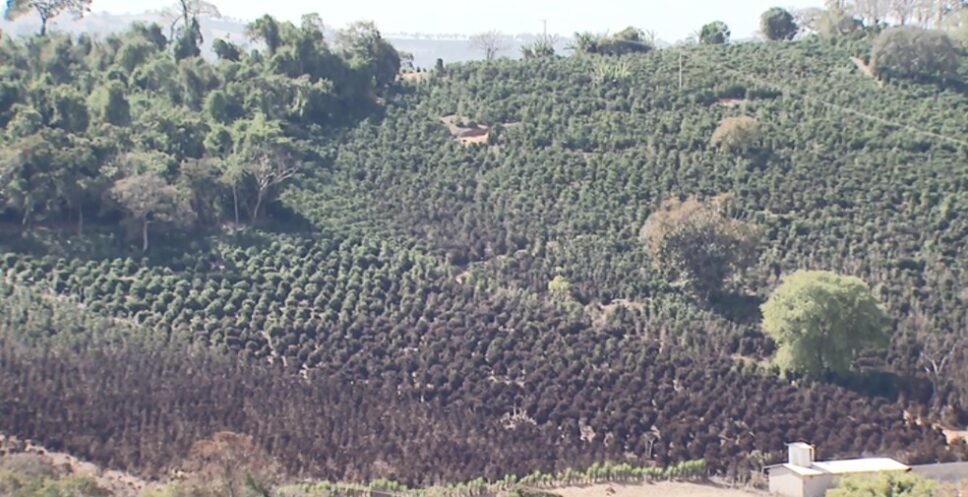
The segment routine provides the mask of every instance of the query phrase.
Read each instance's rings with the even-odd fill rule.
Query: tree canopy
[[[825,271],[799,271],[783,278],[782,283],[762,306],[764,332],[776,341],[779,347],[774,358],[775,363],[784,369],[797,371],[809,376],[817,377],[827,372],[843,375],[850,371],[858,354],[865,349],[884,349],[889,342],[890,319],[862,280]]]
[[[737,152],[744,152],[756,146],[763,136],[759,123],[755,118],[748,116],[734,116],[725,118],[721,121],[711,136],[710,141],[711,145],[724,151]]]
[[[642,229],[642,238],[652,256],[656,268],[684,282],[704,296],[709,296],[724,290],[724,285],[730,277],[738,274],[755,260],[758,240],[757,229],[728,215],[730,204],[730,196],[718,196],[705,203],[691,196],[683,202],[676,198],[664,200],[659,209],[651,214]]]
[[[760,29],[764,36],[769,40],[775,41],[792,39],[798,33],[798,27],[792,14],[788,11],[780,7],[773,7],[764,12],[761,16],[760,23]]]
[[[699,36],[699,42],[702,44],[715,45],[728,43],[731,33],[727,25],[721,21],[715,21],[702,26]]]
[[[947,80],[957,75],[960,64],[960,57],[954,43],[945,32],[908,26],[889,28],[880,33],[875,40],[871,51],[871,66],[877,76],[884,79],[902,78]]]
[[[590,33],[575,33],[574,49],[579,53],[584,53],[610,55],[620,55],[632,53],[645,53],[654,49],[653,41],[647,38],[645,34],[641,29],[630,26],[612,35],[597,35]]]
[[[336,51],[325,42],[319,16],[305,16],[300,27],[265,16],[251,23],[249,31],[262,39],[267,48],[246,53],[228,41],[217,40],[214,46],[220,60],[212,64],[200,57],[201,30],[196,14],[205,12],[205,2],[186,2],[175,40],[168,40],[159,26],[136,24],[127,32],[111,35],[105,40],[57,35],[10,41],[0,48],[6,74],[0,100],[0,123],[6,131],[0,141],[0,201],[6,214],[17,214],[25,227],[41,221],[75,220],[81,232],[85,223],[125,217],[140,221],[141,247],[148,247],[148,225],[163,219],[168,226],[194,227],[213,226],[246,213],[253,224],[308,158],[317,157],[324,144],[323,132],[345,126],[374,113],[400,70],[400,56],[371,23],[357,23],[340,32]],[[151,199],[136,197],[146,191],[164,193]],[[191,197],[191,203],[173,201]],[[166,208],[145,209],[148,204]]]

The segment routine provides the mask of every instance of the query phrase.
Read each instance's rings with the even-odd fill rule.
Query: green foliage
[[[829,39],[844,36],[863,28],[863,23],[852,15],[839,7],[835,6],[824,11],[817,23],[817,31],[820,36]]]
[[[199,46],[201,42],[201,29],[197,19],[193,17],[188,26],[183,29],[174,42],[174,50],[173,54],[176,61],[192,57],[197,57],[201,55],[201,50]]]
[[[846,477],[839,479],[837,486],[827,491],[827,497],[935,497],[936,483],[921,476],[912,474],[886,474],[872,477]]]
[[[610,55],[620,55],[632,53],[645,53],[654,49],[653,43],[645,38],[645,33],[637,28],[630,26],[612,35],[608,36],[588,33],[576,33],[575,38],[574,50],[579,53]]]
[[[375,91],[379,91],[393,83],[401,67],[401,56],[394,47],[383,39],[373,22],[358,22],[339,32],[337,39],[339,44],[344,51],[351,67],[361,70],[361,76],[365,77],[368,82]]]
[[[559,275],[548,283],[547,290],[553,299],[564,302],[568,302],[573,299],[571,283],[563,277]]]
[[[710,138],[710,144],[724,151],[743,153],[752,149],[762,140],[763,134],[757,120],[749,116],[725,117],[719,124]]]
[[[774,360],[783,369],[798,371],[807,375],[817,377],[828,371],[843,375],[850,371],[859,352],[869,349],[883,348],[888,345],[890,320],[865,283],[859,278],[822,271],[799,271],[786,277],[762,307],[764,331],[780,345]]]
[[[99,485],[92,479],[88,477],[74,476],[52,477],[28,475],[0,471],[0,493],[6,497],[110,497],[112,493]]]
[[[880,33],[874,42],[871,52],[871,66],[878,77],[887,80],[901,78],[947,80],[957,75],[960,60],[956,47],[950,38],[943,32],[908,26],[889,28]]]
[[[241,49],[235,44],[222,39],[216,39],[213,43],[213,50],[218,58],[224,61],[239,62],[241,59]]]
[[[284,154],[292,165],[317,155],[327,141],[326,133],[370,114],[377,106],[376,98],[392,86],[400,66],[399,55],[371,24],[356,24],[339,34],[340,50],[334,53],[325,42],[318,16],[306,16],[299,27],[264,16],[249,27],[269,45],[270,57],[258,50],[246,55],[228,42],[215,43],[221,59],[215,65],[200,58],[201,30],[196,18],[186,17],[171,50],[159,26],[135,24],[129,32],[98,40],[57,36],[12,40],[0,46],[5,76],[0,87],[0,122],[5,126],[0,144],[3,175],[3,214],[20,217],[23,226],[76,220],[79,233],[84,225],[115,221],[123,211],[122,205],[102,193],[125,176],[150,172],[184,192],[194,192],[192,209],[204,207],[205,212],[185,212],[178,218],[201,219],[212,228],[238,212],[256,220],[259,212],[275,202],[284,180],[251,174],[235,174],[230,182],[209,181],[211,175],[181,169],[184,164],[196,166],[203,157],[230,170],[255,172],[265,170],[264,155],[279,155],[277,145],[286,142]],[[277,144],[255,143],[251,123],[263,123],[280,138]],[[183,233],[199,223],[175,223]],[[205,6],[188,1],[182,5],[196,10]],[[253,147],[267,147],[262,154],[252,154]],[[273,175],[292,168],[268,169]],[[196,195],[206,189],[204,201]]]
[[[531,59],[549,57],[554,57],[556,53],[555,48],[555,44],[556,38],[550,35],[541,37],[530,43],[521,47],[522,56],[527,60]]]
[[[675,198],[664,201],[657,211],[651,214],[643,227],[641,236],[651,255],[656,269],[680,280],[705,297],[722,292],[728,279],[738,274],[755,261],[759,235],[754,227],[728,216],[729,197],[721,196],[713,199],[708,203],[703,203],[692,197],[683,202]]]
[[[798,28],[793,16],[789,11],[780,7],[773,7],[764,12],[761,16],[760,23],[760,30],[768,40],[776,41],[783,40],[790,40],[797,34]]]
[[[147,251],[149,246],[148,231],[149,225],[168,223],[179,225],[189,224],[194,213],[190,209],[179,197],[179,193],[176,188],[167,184],[163,178],[151,173],[143,173],[118,180],[111,188],[110,195],[128,214],[133,222],[138,226],[142,235],[142,251]]]
[[[699,41],[701,44],[716,45],[728,43],[731,33],[727,25],[721,21],[715,21],[710,23],[703,25],[700,31],[699,37]]]
[[[130,106],[125,95],[125,89],[124,84],[116,80],[111,80],[100,86],[92,93],[88,101],[89,108],[99,120],[115,126],[126,126],[130,124],[131,115]]]

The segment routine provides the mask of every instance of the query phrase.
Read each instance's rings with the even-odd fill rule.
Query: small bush
[[[724,151],[735,152],[744,152],[756,146],[760,139],[762,134],[759,124],[756,119],[748,116],[741,116],[737,117],[728,117],[722,120],[717,128],[712,135],[710,141],[711,145]]]
[[[935,483],[920,476],[909,474],[902,474],[894,475],[888,474],[875,477],[846,477],[840,480],[837,486],[827,492],[827,497],[931,497],[935,495]]]
[[[28,477],[52,478],[63,474],[49,460],[38,454],[22,453],[18,453],[0,457],[0,472],[12,473],[18,475]]]

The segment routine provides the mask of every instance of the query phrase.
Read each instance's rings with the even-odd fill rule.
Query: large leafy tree
[[[62,13],[67,12],[72,14],[79,18],[89,12],[92,0],[7,0],[6,7],[5,16],[9,21],[33,11],[39,18],[41,22],[40,35],[46,35],[49,21]]]
[[[878,77],[886,79],[901,78],[923,79],[928,78],[948,79],[956,75],[960,64],[958,50],[948,35],[942,31],[928,30],[911,26],[885,29],[876,39],[871,50],[871,65]]]
[[[146,252],[149,247],[149,226],[153,224],[168,223],[179,225],[187,224],[194,216],[187,204],[181,199],[176,188],[170,185],[160,176],[150,173],[145,173],[118,180],[110,190],[110,195],[122,208],[128,215],[130,220],[140,227],[142,242],[142,251]]]
[[[763,133],[757,120],[748,116],[737,116],[724,118],[717,127],[710,139],[710,144],[724,151],[737,152],[744,152],[754,147],[762,138]]]
[[[778,7],[774,7],[764,12],[761,16],[760,25],[761,30],[766,38],[773,41],[786,40],[792,39],[796,35],[798,28],[793,15],[785,9]]]
[[[401,66],[401,57],[397,50],[389,43],[383,39],[375,24],[371,22],[358,22],[339,32],[337,39],[338,43],[345,52],[351,65],[360,68],[377,89],[383,89],[395,80]]]
[[[270,55],[274,55],[283,42],[280,24],[277,20],[267,14],[246,25],[246,35],[252,40],[257,40],[263,42],[266,46]]]
[[[190,27],[192,20],[200,17],[221,18],[221,13],[217,6],[212,3],[205,0],[178,0],[174,6],[170,7],[164,12],[171,20],[169,27],[169,37],[174,39],[178,31],[180,25],[182,29]]]
[[[706,298],[722,291],[727,279],[739,273],[755,260],[759,238],[758,229],[744,222],[728,216],[730,196],[719,196],[708,202],[703,202],[694,197],[683,201],[676,198],[665,200],[657,211],[650,215],[641,232],[641,237],[651,255],[656,269],[686,285]]]
[[[728,43],[731,33],[727,25],[721,21],[714,21],[703,26],[700,31],[699,40],[701,44],[710,44],[712,45]]]
[[[254,205],[251,212],[251,222],[256,225],[262,207],[276,191],[279,186],[293,178],[300,171],[299,162],[294,157],[292,140],[286,137],[279,122],[265,117],[261,112],[250,120],[241,120],[235,125],[236,146],[230,161],[236,162],[250,179],[254,193]],[[228,175],[224,178],[232,182],[233,174],[237,174],[238,168],[227,167]],[[238,181],[238,176],[233,179]]]
[[[504,35],[497,31],[488,31],[471,36],[469,40],[472,47],[482,52],[484,59],[489,61],[494,59],[501,52],[506,48],[506,39]]]
[[[857,278],[824,271],[799,271],[784,278],[782,283],[762,306],[764,332],[776,341],[779,346],[774,362],[783,369],[797,371],[809,376],[818,377],[828,372],[843,375],[850,371],[858,354],[863,350],[886,347],[889,342],[889,319],[884,310],[874,297],[866,283]]]

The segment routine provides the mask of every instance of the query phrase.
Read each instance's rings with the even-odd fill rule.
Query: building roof
[[[857,459],[815,462],[810,468],[832,474],[867,473],[894,471],[907,471],[911,469],[910,467],[890,458],[865,458],[863,459]]]
[[[783,468],[802,477],[810,477],[826,475],[834,475],[884,472],[896,472],[909,471],[910,467],[890,458],[866,458],[858,459],[814,462],[810,467],[801,466],[790,464],[779,464],[766,469]]]
[[[800,476],[819,476],[827,473],[822,471],[806,467],[789,464],[781,464],[776,466],[784,468]]]

